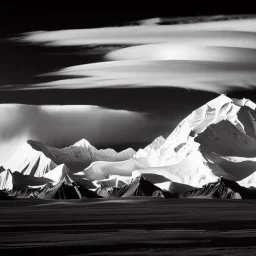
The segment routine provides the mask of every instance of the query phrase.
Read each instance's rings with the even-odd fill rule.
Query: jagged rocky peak
[[[119,187],[106,187],[102,182],[100,185],[96,190],[95,192],[99,195],[103,197],[124,197],[143,196],[164,197],[173,197],[173,196],[170,192],[162,190],[162,189],[154,185],[154,184],[143,177],[141,172],[137,171],[134,171],[129,182]]]
[[[220,182],[225,185],[225,186],[229,188],[240,195],[242,199],[256,199],[256,191],[255,187],[250,186],[249,188],[244,187],[239,185],[236,181],[229,180],[224,178],[225,177],[221,177],[219,180],[219,182]]]
[[[224,199],[240,199],[242,198],[240,194],[237,190],[233,190],[232,187],[228,186],[223,182],[219,179],[218,181],[206,184],[201,188],[194,189],[178,195],[181,198],[195,198],[199,197],[201,198],[206,197]]]
[[[64,178],[54,185],[51,181],[44,184],[40,185],[36,185],[24,187],[15,187],[10,190],[3,190],[2,196],[9,198],[25,198],[48,199],[80,199],[89,197],[90,198],[95,198],[100,197],[94,192],[89,190],[82,186],[78,183],[74,182],[67,174]]]

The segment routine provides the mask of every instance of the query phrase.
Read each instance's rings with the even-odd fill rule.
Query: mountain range
[[[179,123],[172,133],[166,139],[161,136],[157,138],[150,144],[137,152],[131,148],[118,152],[112,149],[98,149],[91,145],[85,138],[68,147],[62,148],[55,148],[37,141],[29,140],[23,145],[6,161],[5,165],[0,167],[0,184],[1,198],[26,198],[55,199],[111,197],[146,196],[154,196],[181,198],[187,197],[192,198],[196,197],[225,198],[237,199],[242,198],[256,198],[256,178],[255,174],[256,168],[256,104],[247,99],[232,99],[222,94],[194,111]]]

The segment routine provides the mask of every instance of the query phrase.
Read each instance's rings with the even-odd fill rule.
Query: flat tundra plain
[[[173,199],[142,197],[131,197],[133,198],[105,199],[64,200],[38,200],[30,199],[0,200],[0,255],[114,255],[212,255],[255,255],[256,251],[256,200],[231,200],[209,199]]]

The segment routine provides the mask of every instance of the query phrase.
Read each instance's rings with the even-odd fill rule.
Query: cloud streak
[[[219,16],[208,19],[202,18],[203,22],[185,24],[159,25],[165,20],[155,19],[140,21],[138,26],[130,26],[54,31],[40,31],[23,34],[19,41],[58,47],[65,46],[112,45],[126,45],[126,47],[118,50],[110,50],[104,57],[104,62],[68,67],[51,74],[47,74],[52,81],[38,84],[17,87],[7,86],[2,88],[6,90],[51,89],[78,89],[114,87],[155,87],[159,86],[176,87],[220,93],[225,93],[238,88],[248,89],[256,87],[256,18],[252,17],[241,19],[235,16],[231,19],[218,20],[224,18]],[[55,75],[64,77],[64,79],[54,81]],[[73,77],[66,80],[65,76]]]
[[[221,38],[221,34],[225,34],[229,37],[238,37],[238,39],[243,40],[244,35],[248,34],[247,41],[256,31],[256,18],[251,19],[222,21],[214,22],[206,22],[190,24],[164,25],[147,25],[135,26],[113,27],[85,29],[50,31],[39,31],[26,33],[19,39],[24,42],[36,43],[59,46],[78,46],[98,44],[104,45],[105,44],[139,44],[156,43],[171,42],[174,40],[185,38],[214,38],[218,37]]]
[[[156,60],[154,61],[121,61],[107,62],[75,66],[62,70],[52,75],[73,76],[78,78],[67,79],[34,85],[32,89],[56,88],[63,89],[71,89],[113,87],[153,87],[158,86],[177,87],[222,93],[226,92],[230,90],[242,87],[248,89],[256,86],[256,77],[255,73],[256,67],[256,63],[241,63],[226,62],[188,61]],[[25,89],[31,89],[31,86],[22,88]]]

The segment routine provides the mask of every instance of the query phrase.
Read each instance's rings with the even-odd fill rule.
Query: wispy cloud
[[[33,85],[34,86],[23,87],[23,89],[37,89],[52,88],[73,89],[90,88],[113,87],[147,87],[158,86],[179,87],[183,88],[210,91],[221,93],[240,87],[249,88],[256,86],[256,77],[255,73],[256,67],[256,62],[246,63],[221,62],[193,61],[156,60],[154,61],[122,61],[106,62],[75,66],[63,69],[50,75],[74,76],[78,78],[66,79]]]
[[[164,26],[146,25],[136,26],[112,27],[88,29],[65,30],[53,31],[38,31],[27,33],[20,37],[20,40],[24,42],[46,44],[46,45],[67,46],[101,44],[141,44],[154,43],[171,42],[174,40],[185,38],[200,38],[204,37],[208,38],[214,37],[212,38],[221,37],[224,41],[223,33],[230,36],[237,37],[241,40],[245,33],[256,33],[256,18],[250,19],[235,20],[207,22],[189,24],[166,25]]]
[[[211,18],[199,18],[200,22],[174,25],[158,25],[165,20],[160,18],[141,21],[138,26],[129,26],[87,29],[51,31],[38,31],[25,34],[20,37],[19,41],[58,47],[63,46],[114,45],[127,45],[122,49],[109,51],[104,58],[105,62],[68,67],[53,74],[48,74],[50,79],[54,80],[53,75],[73,76],[73,79],[64,79],[56,81],[12,88],[11,86],[2,88],[8,90],[13,89],[18,90],[56,88],[62,89],[120,87],[145,87],[160,86],[177,87],[222,93],[238,88],[243,88],[247,89],[256,87],[256,18],[234,16],[232,20],[219,15]],[[171,19],[164,22],[173,22]]]

